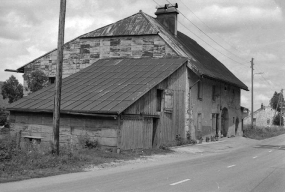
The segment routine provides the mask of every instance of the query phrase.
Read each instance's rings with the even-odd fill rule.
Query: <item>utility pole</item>
[[[254,63],[253,62],[254,58],[252,58],[251,63],[251,128],[253,128],[253,102],[254,104],[253,99],[253,80],[254,76],[253,72],[254,68],[253,69]]]
[[[65,22],[66,4],[66,0],[61,0],[60,3],[59,25],[58,36],[57,60],[56,80],[56,84],[54,102],[53,124],[54,140],[54,144],[56,148],[56,154],[59,155],[59,134],[60,114],[61,93],[62,79],[62,71],[63,55],[64,35]]]
[[[282,123],[282,113],[283,109],[282,111],[283,105],[283,89],[281,89],[280,96],[281,107],[280,110],[280,116],[279,114],[280,120],[279,118],[280,122],[279,120],[279,126],[283,125],[282,124],[281,121]]]

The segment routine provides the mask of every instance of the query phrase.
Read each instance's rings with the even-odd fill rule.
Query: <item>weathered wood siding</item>
[[[157,141],[157,146],[168,143],[175,142],[176,135],[180,135],[181,137],[185,137],[185,99],[186,75],[186,65],[184,65],[175,72],[147,93],[142,97],[123,112],[123,114],[142,115],[155,115],[159,116],[158,125],[156,133]],[[157,100],[156,93],[157,89],[167,90],[171,90],[173,93],[173,110],[164,110],[165,99],[163,96],[162,100],[162,110],[159,112],[156,111],[157,107]]]
[[[152,139],[153,131],[152,127],[153,121],[152,123],[152,118],[139,118],[137,119],[122,119],[121,132],[121,142],[118,147],[121,149],[125,150],[132,149],[139,149],[139,148],[143,149],[147,149],[152,148]]]
[[[99,59],[106,58],[130,58],[153,57],[161,58],[162,57],[167,57],[178,56],[165,42],[162,38],[157,35],[153,35],[151,36],[140,36],[118,37],[93,38],[87,39],[82,39],[78,38],[72,41],[65,44],[64,46],[63,71],[63,78],[75,73],[84,68],[87,67],[95,62]],[[43,71],[50,77],[55,77],[56,69],[57,52],[55,50],[37,59],[24,67],[24,95],[27,95],[28,92],[26,79],[25,77],[33,71],[38,69]]]
[[[61,115],[60,126],[60,143],[65,144],[77,144],[80,136],[88,136],[92,140],[97,140],[101,145],[106,146],[115,147],[117,144],[117,134],[118,122],[113,118],[102,118],[86,116],[66,115]],[[45,113],[41,113],[15,112],[11,111],[10,119],[11,125],[11,131],[14,132],[22,131],[22,136],[32,136],[43,137],[42,142],[47,142],[53,141],[53,119],[52,114]]]

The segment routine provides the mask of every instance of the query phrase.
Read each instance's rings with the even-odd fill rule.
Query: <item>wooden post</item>
[[[253,65],[253,59],[252,57],[251,64],[251,128],[253,128],[253,111],[254,113],[253,108],[253,102],[254,104],[253,99],[253,77],[254,79],[253,74],[253,69],[254,71],[253,67],[254,63]]]
[[[281,89],[280,96],[280,102],[281,102],[280,106],[281,106],[280,108],[279,119],[280,117],[279,121],[279,125],[281,128],[282,122],[282,115],[283,101],[283,89]]]
[[[60,114],[61,93],[62,79],[62,71],[63,55],[64,35],[65,20],[66,4],[66,0],[61,0],[60,3],[59,25],[58,38],[57,59],[56,82],[54,105],[53,122],[54,142],[54,143],[56,150],[57,155],[59,155],[59,134]]]

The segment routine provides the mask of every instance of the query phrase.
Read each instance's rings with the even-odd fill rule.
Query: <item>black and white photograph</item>
[[[77,0],[0,0],[0,192],[200,192],[285,192],[285,99],[285,1],[281,0]]]

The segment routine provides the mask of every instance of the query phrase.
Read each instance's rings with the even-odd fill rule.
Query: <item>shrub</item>
[[[85,148],[93,149],[95,148],[99,148],[100,146],[98,141],[97,140],[93,140],[86,134],[87,135],[82,135],[78,137],[78,140],[80,147]]]
[[[0,126],[6,125],[7,127],[8,123],[8,119],[7,121],[8,115],[9,113],[4,110],[5,109],[0,109]]]
[[[275,125],[279,126],[280,124],[280,113],[279,113],[274,117],[273,121],[273,125]],[[284,126],[284,119],[281,115],[281,126]]]
[[[12,159],[12,157],[16,152],[16,137],[13,137],[8,135],[6,136],[2,139],[0,139],[0,162],[4,162],[3,161]]]
[[[248,138],[255,139],[259,140],[268,138],[276,136],[283,134],[285,134],[285,129],[283,127],[279,127],[275,126],[277,127],[258,127],[251,129],[253,128],[248,128],[244,129],[243,136]]]

